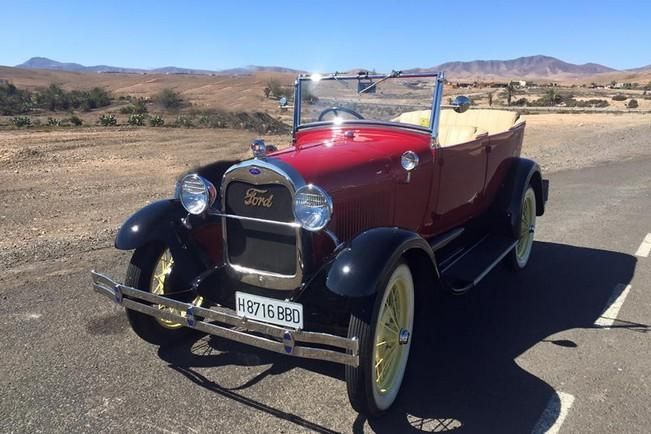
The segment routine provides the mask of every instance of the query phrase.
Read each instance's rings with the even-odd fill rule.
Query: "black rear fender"
[[[531,160],[523,158],[516,159],[510,172],[506,179],[498,199],[498,216],[503,219],[505,217],[507,221],[497,222],[501,226],[505,226],[506,231],[515,238],[519,237],[521,212],[520,207],[525,193],[530,184],[536,196],[536,215],[541,216],[544,214],[547,197],[548,181],[542,179],[541,170],[537,163]]]

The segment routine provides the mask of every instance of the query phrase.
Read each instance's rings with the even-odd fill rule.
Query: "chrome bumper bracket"
[[[311,359],[323,360],[355,367],[359,365],[358,340],[330,334],[289,329],[240,317],[233,310],[218,306],[207,308],[197,306],[123,285],[102,274],[91,271],[94,290],[110,298],[124,307],[153,317],[170,321],[213,335],[282,354]],[[326,349],[302,344],[324,345],[334,349]],[[151,304],[167,306],[175,310],[162,309]]]

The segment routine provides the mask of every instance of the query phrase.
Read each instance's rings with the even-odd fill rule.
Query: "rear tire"
[[[529,185],[522,199],[520,210],[521,219],[520,222],[520,236],[516,245],[509,254],[508,264],[513,271],[519,271],[524,269],[527,265],[529,261],[534,240],[536,216],[536,197],[533,188]]]
[[[162,287],[153,285],[155,273],[159,268],[163,259],[167,254],[171,258],[169,251],[165,245],[157,243],[151,243],[135,250],[131,258],[126,274],[125,285],[148,292],[164,294]],[[140,338],[154,345],[165,346],[180,342],[198,334],[196,331],[168,321],[158,319],[130,309],[126,309],[127,318],[133,330]],[[167,266],[167,270],[163,269],[164,280],[173,266],[173,259]],[[193,303],[199,305],[203,302],[198,296]]]
[[[412,274],[408,266],[403,262],[399,262],[390,274],[388,279],[376,295],[372,306],[360,306],[352,311],[348,333],[349,338],[357,337],[359,344],[359,367],[346,366],[345,375],[349,399],[353,408],[360,413],[372,417],[379,417],[390,408],[397,398],[407,365],[413,331],[415,299],[415,292]]]

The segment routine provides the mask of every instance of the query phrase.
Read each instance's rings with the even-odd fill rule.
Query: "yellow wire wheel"
[[[414,321],[415,297],[414,283],[409,266],[403,262],[399,262],[389,274],[389,278],[377,293],[371,309],[368,305],[353,309],[349,326],[348,337],[355,337],[359,342],[359,367],[346,366],[346,384],[351,405],[359,412],[371,416],[377,416],[389,409],[396,399],[402,383],[411,346]]]
[[[170,275],[174,265],[174,261],[169,249],[165,249],[161,254],[156,263],[152,274],[150,290],[152,294],[160,295],[164,296],[166,292],[165,285],[166,280]],[[158,323],[162,326],[168,329],[177,329],[183,326],[182,324],[160,318],[157,318]],[[165,306],[160,304],[158,305],[153,305],[160,309],[185,317],[186,313],[185,311]],[[202,296],[198,296],[193,300],[192,304],[199,306],[202,304],[203,300]]]
[[[519,269],[524,268],[528,263],[532,248],[534,238],[536,215],[536,201],[535,194],[532,187],[528,187],[522,200],[521,213],[521,220],[519,238],[514,250],[514,266]]]
[[[372,361],[373,375],[373,392],[375,403],[380,410],[385,410],[394,402],[402,382],[407,363],[411,342],[411,336],[413,328],[414,304],[414,287],[411,273],[407,265],[401,264],[394,271],[384,292],[377,318],[375,329],[374,349]]]

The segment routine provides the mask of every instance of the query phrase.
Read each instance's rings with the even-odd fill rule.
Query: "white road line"
[[[574,401],[574,396],[563,392],[555,392],[550,399],[546,407],[532,431],[532,434],[541,434],[545,433],[554,434],[558,433]]]
[[[651,233],[648,233],[642,242],[635,254],[636,256],[641,257],[648,257],[651,252]]]
[[[601,315],[594,323],[595,325],[607,328],[611,327],[616,319],[621,308],[631,288],[631,285],[625,285],[620,283],[616,285],[606,306],[603,313]]]

